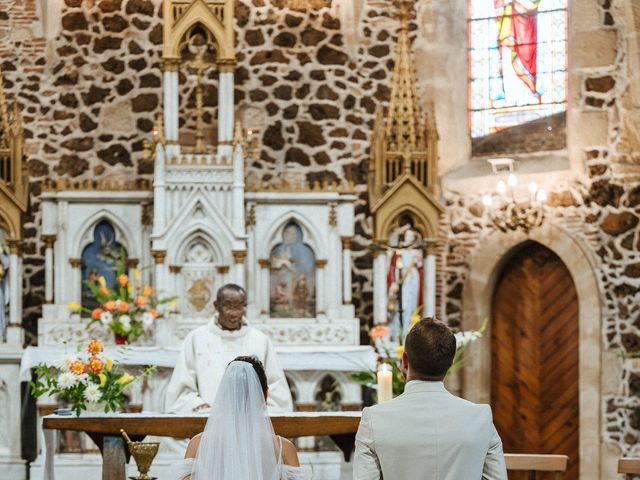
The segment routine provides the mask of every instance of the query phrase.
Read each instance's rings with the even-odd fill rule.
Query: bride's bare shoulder
[[[190,440],[185,453],[185,458],[195,458],[200,442],[202,434],[203,433],[200,433],[196,435]]]
[[[282,439],[282,462],[287,465],[297,467],[300,465],[296,449],[293,443],[289,440],[283,437],[279,437]]]

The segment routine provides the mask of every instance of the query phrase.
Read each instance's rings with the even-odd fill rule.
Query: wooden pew
[[[505,458],[507,470],[516,471],[528,471],[528,480],[536,480],[536,472],[556,472],[555,476],[556,480],[561,480],[567,468],[568,456],[564,455],[523,454],[505,454]]]
[[[625,474],[625,479],[630,480],[635,477],[640,475],[640,458],[620,458],[618,462],[618,473]]]

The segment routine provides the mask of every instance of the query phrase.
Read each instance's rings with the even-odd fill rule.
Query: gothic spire
[[[422,151],[426,148],[423,128],[424,122],[421,112],[419,99],[416,92],[416,75],[414,67],[415,62],[411,50],[411,44],[409,33],[410,6],[413,2],[406,0],[400,0],[398,15],[400,23],[398,30],[398,35],[388,114],[386,124],[386,152],[411,152]]]

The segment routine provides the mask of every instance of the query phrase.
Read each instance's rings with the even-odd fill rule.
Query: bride
[[[290,441],[274,434],[273,427],[267,412],[266,401],[268,387],[263,365],[257,358],[241,356],[235,359],[229,364],[224,374],[204,431],[191,439],[186,450],[185,458],[177,470],[175,480],[306,480],[307,476],[299,464],[296,449]]]

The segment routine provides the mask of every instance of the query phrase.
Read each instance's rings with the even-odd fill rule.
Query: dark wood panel
[[[579,479],[579,363],[578,299],[571,275],[560,258],[540,244],[528,242],[511,258],[499,278],[493,298],[492,333],[492,377],[491,396],[496,426],[502,438],[506,452],[513,453],[563,454],[569,456],[566,480]],[[526,474],[512,471],[508,477],[513,480],[524,479]],[[546,479],[545,474],[539,474],[538,479]]]

